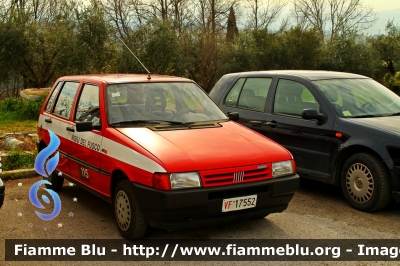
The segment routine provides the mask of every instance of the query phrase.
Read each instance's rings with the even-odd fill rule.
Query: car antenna
[[[150,72],[138,58],[133,52],[126,44],[119,36],[117,36],[119,39],[131,53],[142,66],[146,71],[148,75],[147,79],[150,80],[151,80]]]

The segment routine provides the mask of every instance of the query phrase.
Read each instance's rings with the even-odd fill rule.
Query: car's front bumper
[[[293,175],[264,181],[209,188],[188,189],[173,191],[162,191],[133,183],[134,190],[146,218],[150,226],[171,230],[203,226],[215,224],[219,224],[242,218],[262,217],[272,213],[285,211],[296,190],[298,190],[300,181],[299,175]],[[245,196],[254,195],[257,194],[257,200],[256,207],[242,210],[227,212],[222,212],[222,203],[224,199]]]
[[[0,209],[2,205],[3,205],[5,193],[5,186],[2,180],[1,179],[0,177]]]

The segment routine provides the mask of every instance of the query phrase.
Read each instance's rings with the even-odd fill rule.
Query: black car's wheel
[[[388,174],[382,162],[374,155],[366,153],[359,153],[351,156],[346,162],[342,170],[341,186],[345,197],[352,207],[358,210],[368,212],[378,211],[386,206],[390,200],[390,184],[388,178]]]
[[[46,188],[51,189],[56,192],[61,190],[63,186],[64,180],[65,179],[61,176],[58,176],[58,175],[55,170],[50,176],[50,179],[44,178],[47,180],[52,184],[50,185],[45,184]]]
[[[147,223],[136,198],[130,182],[126,180],[119,182],[116,188],[114,195],[114,203],[115,215],[118,228],[122,236],[128,239],[138,239],[142,238],[145,234],[147,229]]]

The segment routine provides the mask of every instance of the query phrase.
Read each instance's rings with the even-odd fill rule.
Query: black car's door
[[[232,112],[238,112],[240,119],[238,122],[262,134],[265,134],[265,123],[267,120],[267,115],[265,112],[265,105],[268,100],[267,96],[271,86],[273,79],[272,77],[263,77],[251,76],[249,77],[242,77],[238,79],[221,102],[220,107],[225,113]]]
[[[330,115],[326,121],[322,124],[318,124],[316,120],[306,120],[301,117],[302,111],[306,108],[312,108],[326,115],[324,106],[320,105],[325,103],[318,92],[310,83],[284,78],[278,78],[270,92],[271,94],[270,101],[267,105],[266,111],[271,114],[268,116],[264,134],[285,147],[292,153],[296,162],[298,172],[303,175],[319,179],[332,179],[331,166],[331,150],[332,144],[334,116]]]

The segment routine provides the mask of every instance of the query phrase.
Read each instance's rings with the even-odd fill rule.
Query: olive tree
[[[371,25],[376,19],[373,9],[362,4],[362,0],[293,0],[293,12],[298,24],[307,27],[317,29],[321,37],[331,39],[335,36],[346,33],[346,32],[355,31],[359,32],[370,27]]]

